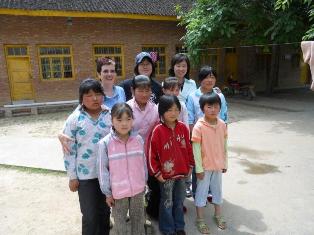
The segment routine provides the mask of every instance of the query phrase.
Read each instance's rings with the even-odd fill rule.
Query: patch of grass
[[[16,171],[25,172],[31,174],[38,174],[49,175],[62,176],[66,176],[66,172],[62,171],[54,170],[45,169],[29,167],[17,166],[10,165],[0,164],[0,171],[1,169],[16,170]]]

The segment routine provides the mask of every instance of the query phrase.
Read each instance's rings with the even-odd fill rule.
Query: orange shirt
[[[205,170],[209,170],[213,171],[225,169],[226,168],[225,141],[227,137],[227,129],[226,125],[222,120],[218,118],[215,126],[211,125],[204,120],[204,118],[200,118],[195,125],[192,132],[192,142],[200,143],[201,147],[202,168]],[[197,161],[194,162],[197,164]]]

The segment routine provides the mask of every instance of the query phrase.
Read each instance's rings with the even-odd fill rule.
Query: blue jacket
[[[200,96],[203,95],[200,88],[196,90],[188,96],[187,102],[186,104],[188,112],[189,120],[189,124],[195,124],[198,120],[199,118],[204,116],[204,114],[201,109],[199,103]],[[219,118],[223,120],[226,124],[228,120],[228,111],[227,104],[226,100],[224,96],[221,92],[218,92],[214,87],[213,91],[217,93],[219,96],[221,100],[221,109],[219,114]]]

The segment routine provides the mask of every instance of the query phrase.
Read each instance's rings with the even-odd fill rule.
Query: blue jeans
[[[179,230],[184,230],[185,223],[184,221],[183,202],[185,198],[185,178],[181,179],[169,179],[164,183],[160,183],[160,187],[161,195],[159,209],[159,228],[162,233],[166,234],[170,234],[174,233]]]

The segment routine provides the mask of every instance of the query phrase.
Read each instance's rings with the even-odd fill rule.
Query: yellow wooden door
[[[33,93],[33,89],[31,75],[30,66],[28,57],[8,57],[7,60],[8,69],[10,84],[12,100],[14,101],[25,100],[33,100],[34,98]]]
[[[300,56],[300,83],[303,84],[311,84],[310,74],[310,70],[308,64],[304,63],[302,56]]]
[[[227,79],[230,78],[233,80],[238,80],[237,75],[238,71],[237,64],[237,57],[236,53],[226,53],[225,58],[225,83],[227,83]]]

